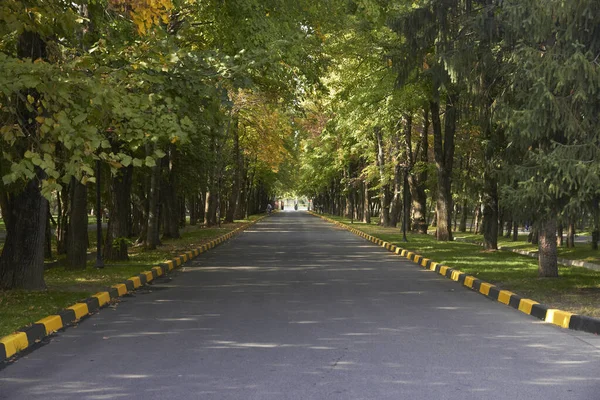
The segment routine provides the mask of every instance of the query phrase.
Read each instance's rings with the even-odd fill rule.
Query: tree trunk
[[[71,214],[69,220],[67,247],[67,269],[85,269],[87,264],[88,230],[87,195],[87,187],[74,178],[71,178],[70,186],[71,200]]]
[[[6,226],[6,237],[0,259],[0,289],[22,289],[41,290],[45,288],[44,277],[44,248],[46,228],[48,216],[48,202],[41,194],[39,182],[47,177],[40,169],[35,167],[35,177],[26,183],[24,188],[18,192],[10,195],[7,206],[9,217]],[[32,61],[47,58],[46,44],[38,33],[25,31],[18,37],[17,50],[17,56],[21,59],[27,59]],[[19,124],[28,141],[35,143],[38,139],[38,128],[35,120],[37,113],[34,109],[30,109],[25,102],[19,102],[18,111],[20,116]],[[32,148],[27,141],[18,140],[14,146],[23,154]],[[39,93],[32,89],[21,93],[24,98],[31,97],[39,100]]]
[[[558,225],[557,232],[557,245],[558,247],[562,247],[564,244],[564,229],[563,224],[561,221]]]
[[[363,222],[369,224],[371,223],[370,201],[369,188],[369,187],[368,183],[366,181],[363,183],[364,189],[364,203]]]
[[[146,248],[150,250],[156,249],[156,247],[160,244],[159,225],[159,206],[160,184],[160,167],[158,164],[152,168],[150,182],[150,191],[148,195],[149,200],[148,220],[148,224],[146,240]]]
[[[484,248],[488,250],[497,250],[498,232],[498,201],[497,182],[494,176],[487,170],[484,175],[483,208],[483,218],[482,227]]]
[[[402,174],[402,170],[401,166],[397,164],[395,167],[394,174],[394,189],[393,196],[391,201],[390,216],[390,226],[395,227],[397,226],[402,214],[402,195],[401,197],[403,181]]]
[[[385,170],[385,151],[383,141],[383,136],[381,127],[374,127],[374,136],[376,141],[377,151],[377,165],[379,169],[380,181],[379,197],[381,206],[380,223],[385,227],[390,226],[389,210],[390,204],[390,200],[388,195],[389,191],[387,188],[387,178]]]
[[[424,125],[414,157],[412,156],[411,133],[407,126],[405,133],[405,142],[406,150],[409,155],[409,161],[411,165],[411,172],[408,176],[408,182],[410,190],[410,196],[412,204],[412,212],[411,219],[412,221],[411,230],[415,232],[426,234],[428,229],[427,216],[427,196],[426,191],[427,171],[426,166],[428,162],[428,133],[430,124],[429,115],[429,110],[427,107],[424,112]],[[412,127],[412,119],[410,124]]]
[[[21,192],[11,197],[9,202],[10,222],[6,227],[7,234],[0,259],[0,289],[18,289],[39,290],[46,289],[43,275],[44,269],[44,247],[48,205],[46,199],[41,195],[38,180],[33,178]],[[43,173],[38,170],[37,174],[40,179]]]
[[[446,101],[446,106],[443,137],[440,116],[439,103],[435,101],[430,102],[430,108],[432,113],[432,117],[434,136],[434,151],[436,166],[438,174],[438,190],[436,202],[437,223],[436,232],[437,240],[442,241],[452,241],[451,222],[452,198],[451,188],[452,180],[453,159],[455,147],[454,140],[456,126],[458,94],[448,93]]]
[[[233,148],[234,168],[232,190],[229,199],[229,204],[225,218],[225,222],[233,223],[240,200],[240,196],[243,164],[240,150],[237,118],[232,130],[233,142]]]
[[[120,260],[128,260],[128,243],[130,235],[129,226],[129,222],[131,210],[131,194],[132,174],[133,168],[130,166],[119,169],[118,174],[111,178],[109,209],[109,218],[105,243],[104,254],[105,260],[119,261]]]
[[[197,204],[196,206],[197,200],[197,194],[194,192],[188,199],[188,204],[190,215],[190,225],[193,226],[197,225],[198,219]]]
[[[481,216],[481,203],[478,203],[474,211],[474,220],[472,225],[472,229],[474,226],[475,230],[474,233],[477,234],[479,233],[480,224]]]
[[[52,257],[52,235],[51,226],[52,214],[51,216],[49,201],[48,203],[47,212],[48,218],[46,223],[45,236],[45,245],[44,256],[47,260],[48,259]]]
[[[595,197],[592,202],[592,210],[593,226],[592,235],[591,246],[593,250],[598,250],[598,243],[600,239],[600,202],[598,197]]]
[[[162,201],[163,233],[164,238],[180,238],[179,227],[179,218],[176,181],[176,166],[177,162],[176,151],[172,146],[167,156],[163,157],[162,161],[163,179],[161,186],[162,189],[161,194]]]
[[[556,232],[557,224],[555,219],[549,219],[541,223],[539,229],[539,243],[538,247],[539,251],[538,272],[538,277],[558,277],[557,251],[556,236]]]
[[[459,232],[466,232],[467,228],[468,210],[468,201],[464,198],[463,203],[461,209],[461,216],[459,228]]]
[[[569,222],[567,236],[566,241],[567,239],[567,248],[574,248],[575,246],[575,234],[576,230],[575,227],[575,223],[571,220],[569,220]]]
[[[512,241],[516,242],[517,240],[518,242],[518,230],[519,226],[518,222],[515,221],[514,225],[513,223],[513,230]]]
[[[511,237],[512,233],[513,222],[512,219],[509,219],[506,223],[506,234],[503,236],[507,239]]]
[[[209,189],[206,193],[205,197],[206,201],[205,208],[205,213],[204,224],[209,227],[216,225],[216,210],[217,206],[214,191]]]

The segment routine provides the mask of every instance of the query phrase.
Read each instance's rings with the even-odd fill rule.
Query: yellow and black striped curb
[[[337,225],[411,261],[426,269],[433,271],[485,296],[532,316],[561,327],[596,334],[600,334],[600,319],[590,317],[548,307],[533,300],[525,298],[507,290],[503,290],[492,284],[483,281],[475,277],[441,264],[417,254],[375,237],[342,223],[318,214],[309,213]]]
[[[46,337],[61,329],[74,325],[107,305],[112,301],[141,287],[177,268],[186,262],[215,247],[264,218],[263,216],[253,221],[243,225],[230,232],[219,237],[193,250],[189,251],[163,263],[158,264],[150,269],[106,289],[53,315],[48,316],[26,327],[19,329],[16,333],[0,338],[0,360],[5,360],[37,343]]]

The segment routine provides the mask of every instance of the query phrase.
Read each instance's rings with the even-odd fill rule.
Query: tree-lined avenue
[[[593,399],[598,395],[599,342],[596,337],[546,325],[436,275],[317,218],[300,212],[280,212],[262,221],[239,236],[191,262],[168,280],[160,281],[70,329],[58,334],[50,342],[0,371],[0,399],[99,399],[104,398],[169,399],[470,399],[493,398],[538,399]]]

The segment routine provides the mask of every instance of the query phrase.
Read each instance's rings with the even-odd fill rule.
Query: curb
[[[481,280],[475,277],[428,259],[418,254],[399,247],[344,224],[324,216],[309,212],[312,216],[316,216],[341,227],[409,260],[414,262],[423,268],[433,271],[489,298],[544,321],[563,328],[587,332],[594,334],[600,334],[600,319],[590,317],[548,307],[531,299],[524,298],[507,290],[503,290],[492,284]]]
[[[104,291],[95,294],[90,297],[72,305],[54,315],[48,316],[28,326],[19,329],[16,333],[0,338],[0,359],[5,361],[19,352],[27,349],[49,336],[62,329],[72,326],[108,305],[111,301],[128,294],[179,267],[186,262],[215,247],[251,226],[267,216],[263,216],[253,221],[243,225],[230,232],[220,236],[199,247],[153,267],[148,271],[144,271],[137,275],[129,278],[121,283],[113,285]]]

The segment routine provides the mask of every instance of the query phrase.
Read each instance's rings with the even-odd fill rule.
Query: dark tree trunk
[[[529,235],[529,241],[534,245],[538,245],[539,243],[539,229],[536,223],[531,227],[531,231]]]
[[[428,229],[427,216],[427,204],[426,183],[428,176],[426,166],[428,163],[428,136],[430,123],[429,110],[427,107],[424,111],[424,123],[414,159],[413,158],[411,148],[407,145],[407,149],[412,167],[412,173],[409,174],[408,179],[410,190],[410,196],[412,200],[412,216],[411,214],[412,223],[411,230],[419,233],[426,234]],[[410,144],[410,132],[407,128],[405,132],[405,141]],[[418,162],[417,169],[415,172],[413,163]]]
[[[229,199],[228,209],[225,218],[225,222],[233,223],[240,200],[240,196],[242,179],[242,173],[243,167],[239,141],[238,122],[236,118],[232,131],[233,143],[233,148],[234,168],[232,190]]]
[[[23,289],[40,290],[45,288],[44,277],[44,247],[48,214],[48,201],[41,195],[40,186],[40,181],[46,178],[45,174],[36,167],[35,172],[36,176],[32,179],[17,193],[10,194],[7,206],[9,217],[6,226],[6,237],[0,260],[0,289]],[[20,117],[19,124],[27,139],[20,140],[14,145],[22,154],[31,149],[30,144],[38,142],[38,129],[35,119],[38,113],[33,109],[29,109],[24,100],[17,106]],[[46,44],[40,35],[34,32],[25,31],[18,37],[17,50],[17,56],[22,59],[34,60],[47,58]],[[31,97],[39,100],[39,95],[34,89],[21,93],[23,98]]]
[[[574,248],[575,246],[575,234],[576,230],[575,228],[575,224],[571,219],[569,222],[567,235],[566,239],[567,243],[567,248]]]
[[[119,261],[120,260],[128,260],[128,242],[130,235],[129,224],[131,209],[131,192],[132,176],[133,168],[131,166],[122,168],[118,171],[117,175],[112,177],[110,187],[109,218],[105,242],[104,255],[105,260]]]
[[[177,194],[176,175],[177,156],[175,148],[171,148],[167,156],[163,157],[162,161],[163,179],[161,183],[161,191],[163,224],[163,238],[180,238],[179,227],[179,211]]]
[[[501,237],[503,236],[504,220],[505,222],[504,214],[503,210],[499,207],[498,208],[498,216],[497,233],[497,237]]]
[[[194,192],[188,199],[188,204],[190,215],[190,225],[193,226],[197,225],[198,220],[197,199],[197,194]]]
[[[439,103],[435,101],[430,102],[434,136],[434,151],[436,166],[438,174],[438,183],[436,205],[437,222],[436,231],[436,236],[439,241],[452,241],[451,222],[452,198],[451,190],[453,161],[455,147],[454,140],[456,126],[458,94],[448,93],[446,101],[446,106],[444,126],[444,133],[441,125]]]
[[[58,213],[57,217],[58,221],[56,232],[57,254],[65,254],[67,251],[68,231],[70,210],[70,197],[68,187],[65,185],[61,191],[57,193],[57,199]]]
[[[45,245],[44,256],[47,260],[48,259],[52,257],[52,235],[51,224],[52,216],[50,210],[50,206],[48,202],[47,212],[48,218],[46,223],[45,238]]]
[[[518,241],[518,230],[519,226],[518,222],[515,221],[515,222],[513,226],[513,232],[512,241],[514,241],[514,242]]]
[[[70,183],[71,205],[71,214],[69,220],[69,224],[67,246],[67,269],[85,269],[87,264],[88,230],[87,195],[87,186],[72,178]]]
[[[187,222],[186,219],[187,219],[186,206],[185,197],[183,196],[178,196],[177,199],[177,211],[179,216],[178,220],[180,229],[181,228],[185,228]]]
[[[558,225],[557,232],[557,245],[558,247],[562,247],[564,244],[564,228],[562,223],[561,221]]]
[[[593,250],[598,250],[598,243],[600,239],[600,202],[598,197],[595,197],[592,202],[592,210],[593,226],[592,235],[591,246]]]
[[[483,208],[483,218],[482,227],[484,248],[488,250],[497,250],[498,230],[498,202],[497,181],[487,170],[484,175]]]
[[[467,228],[467,222],[469,210],[468,209],[468,201],[464,198],[463,203],[461,209],[461,217],[459,227],[459,232],[466,232]]]
[[[150,250],[155,249],[160,244],[159,231],[159,206],[160,184],[160,166],[158,165],[151,168],[150,189],[148,196],[149,201],[148,202],[149,209],[148,210],[148,226],[146,240],[146,248]]]
[[[380,223],[385,227],[390,226],[389,210],[390,204],[389,191],[387,188],[387,179],[385,171],[386,162],[385,159],[385,151],[383,141],[383,136],[381,127],[374,127],[374,136],[376,141],[377,155],[377,164],[379,169],[380,181],[380,185],[379,194],[381,211],[380,218]]]
[[[7,234],[0,259],[0,289],[18,289],[39,290],[46,289],[43,275],[44,269],[44,247],[48,205],[46,199],[41,195],[38,180],[33,178],[26,186],[23,191],[11,197],[9,201],[10,223],[6,225]],[[42,171],[37,171],[38,177],[42,178]]]
[[[511,237],[512,233],[513,222],[512,219],[511,219],[506,222],[506,234],[503,236],[507,239]]]
[[[539,243],[538,247],[539,251],[538,272],[538,277],[558,277],[557,250],[556,233],[557,224],[555,218],[541,222],[539,230]]]

